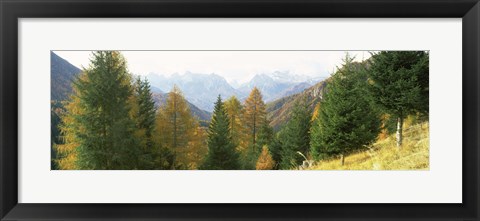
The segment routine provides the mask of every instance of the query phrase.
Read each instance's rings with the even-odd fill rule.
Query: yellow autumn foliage
[[[260,155],[256,164],[256,170],[271,170],[274,168],[275,164],[275,162],[272,157],[269,151],[267,145],[263,146],[262,151]]]

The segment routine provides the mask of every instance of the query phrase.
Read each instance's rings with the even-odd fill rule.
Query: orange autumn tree
[[[251,92],[248,98],[246,99],[245,104],[244,120],[245,124],[247,137],[247,141],[249,142],[249,146],[255,151],[258,145],[257,142],[260,129],[266,121],[266,107],[262,97],[261,93],[258,88],[254,87]]]
[[[237,149],[242,151],[246,148],[245,145],[245,129],[242,124],[243,122],[244,109],[240,101],[234,96],[233,96],[224,102],[224,106],[228,116],[230,125],[229,126],[230,132],[232,139],[233,143]]]
[[[157,114],[156,124],[157,128],[157,136],[158,143],[174,152],[176,158],[174,167],[178,169],[187,169],[191,167],[191,158],[189,158],[189,152],[200,147],[197,145],[204,145],[200,138],[205,136],[202,131],[198,130],[199,125],[198,121],[192,114],[189,106],[180,89],[175,84],[173,88],[169,93],[165,104],[161,106]]]
[[[258,88],[254,87],[251,92],[249,96],[246,100],[244,106],[244,113],[243,117],[244,123],[244,131],[245,129],[244,137],[246,150],[243,151],[243,164],[244,169],[255,169],[256,163],[262,149],[260,148],[264,145],[269,145],[271,140],[273,139],[273,129],[269,126],[269,122],[267,118],[266,110],[266,106],[263,100],[261,92]]]
[[[76,165],[77,155],[76,148],[79,144],[76,138],[75,132],[76,130],[80,131],[85,129],[81,125],[77,124],[74,119],[74,116],[85,112],[79,108],[79,101],[78,97],[72,96],[64,108],[69,112],[62,119],[62,123],[59,127],[61,135],[61,139],[63,140],[63,144],[54,145],[57,155],[55,162],[59,169],[66,170],[70,170],[79,169]],[[75,87],[73,90],[75,91]]]
[[[269,151],[267,145],[263,146],[262,151],[260,155],[256,164],[256,170],[271,170],[274,168],[275,164],[275,162],[272,157]]]

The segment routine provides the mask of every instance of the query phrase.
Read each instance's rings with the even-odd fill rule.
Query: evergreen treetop
[[[380,125],[379,115],[373,106],[366,90],[367,83],[364,63],[354,63],[352,58],[347,55],[344,61],[345,63],[332,77],[331,81],[327,87],[327,91],[321,103],[318,116],[313,123],[311,134],[311,142],[312,154],[315,159],[323,159],[339,155],[343,155],[358,149],[362,148],[375,140],[378,134]]]
[[[132,95],[131,78],[124,59],[120,52],[114,51],[99,51],[93,52],[90,66],[73,81],[73,94],[67,107],[64,123],[61,127],[62,133],[65,137],[65,146],[58,149],[69,150],[64,158],[70,160],[70,162],[59,163],[70,168],[83,169],[138,169],[138,162],[139,148],[133,135],[135,128],[135,124],[131,119],[129,113],[131,107],[128,103],[128,98]]]
[[[229,170],[240,169],[239,156],[232,141],[229,125],[230,124],[229,119],[222,102],[220,95],[219,95],[215,104],[214,110],[211,122],[209,126],[208,135],[208,152],[204,162],[200,168],[200,169],[211,170]]]
[[[285,169],[289,169],[294,167],[300,165],[304,159],[298,152],[307,155],[310,149],[310,131],[311,125],[312,113],[305,98],[304,98],[296,103],[291,115],[291,118],[288,122],[283,130],[279,134],[281,145],[281,152],[282,158],[280,164],[281,168]]]

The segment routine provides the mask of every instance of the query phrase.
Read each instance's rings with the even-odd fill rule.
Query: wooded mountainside
[[[216,100],[210,104],[202,103],[202,106],[213,107],[213,112],[205,111],[188,101],[183,91],[187,89],[173,84],[170,91],[166,92],[152,86],[149,79],[129,74],[126,60],[119,51],[97,51],[92,53],[90,65],[80,70],[52,52],[51,63],[52,169],[97,170],[161,170],[184,169],[221,170],[260,170],[321,168],[320,163],[340,158],[339,165],[343,166],[346,158],[350,155],[369,150],[379,142],[391,135],[395,137],[395,146],[400,150],[411,143],[402,141],[416,135],[411,133],[404,137],[405,119],[422,124],[428,124],[429,72],[429,53],[424,51],[384,51],[373,53],[369,59],[357,63],[347,53],[343,62],[329,78],[314,84],[300,83],[283,88],[281,94],[269,93],[268,97],[276,99],[266,103],[262,90],[251,84],[246,97],[216,95]],[[428,161],[420,164],[428,166]]]

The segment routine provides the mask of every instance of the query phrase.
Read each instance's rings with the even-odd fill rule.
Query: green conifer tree
[[[266,116],[263,123],[262,122],[259,128],[257,142],[257,146],[261,146],[263,149],[263,146],[268,145],[266,146],[270,145],[273,140],[274,134],[273,129],[270,125],[270,121],[269,121]]]
[[[429,107],[429,52],[422,52],[424,53],[420,53],[418,61],[414,66],[412,69],[416,70],[415,73],[416,73],[418,77],[417,76],[420,86],[420,104],[417,109],[426,119],[428,119]]]
[[[156,114],[155,104],[153,99],[148,80],[137,77],[135,80],[132,100],[133,102],[131,111],[132,119],[135,121],[136,127],[135,135],[141,148],[142,154],[139,160],[141,169],[155,169],[155,161],[154,159],[160,155],[160,147],[155,143],[154,138]]]
[[[289,169],[302,164],[302,161],[305,159],[297,152],[299,152],[305,155],[309,152],[310,146],[310,133],[312,114],[311,110],[308,106],[306,99],[302,99],[302,100],[296,103],[292,113],[291,119],[287,123],[285,127],[279,134],[281,146],[280,152],[281,154],[281,158],[280,167],[283,169]]]
[[[282,156],[281,157],[282,145],[280,141],[280,134],[278,133],[272,137],[272,140],[269,149],[270,152],[273,160],[275,163],[273,169],[279,169]]]
[[[316,160],[328,158],[334,156],[341,156],[343,166],[344,155],[361,148],[373,142],[376,138],[379,132],[380,124],[380,118],[378,113],[373,106],[367,91],[367,84],[365,66],[363,63],[353,63],[353,59],[347,55],[344,61],[344,65],[331,77],[331,81],[327,87],[327,91],[321,103],[319,111],[319,115],[314,121],[311,132],[311,153]]]
[[[369,77],[372,82],[369,87],[375,101],[379,105],[388,113],[397,118],[397,146],[401,148],[403,137],[403,121],[408,115],[417,112],[428,113],[428,74],[429,70],[428,65],[428,53],[423,51],[383,51],[372,55],[370,60],[371,68],[370,66]]]
[[[156,113],[155,105],[148,80],[144,79],[143,81],[140,77],[137,77],[134,84],[134,95],[136,103],[135,113],[133,113],[133,117],[135,121],[138,130],[141,130],[143,137],[144,147],[149,149],[153,148],[155,144],[153,137],[155,129],[155,125]]]
[[[131,77],[127,69],[126,63],[119,51],[98,51],[92,53],[91,64],[73,83],[73,94],[70,99],[70,103],[66,107],[66,113],[61,127],[65,142],[59,149],[69,155],[63,157],[70,162],[60,162],[61,167],[72,169],[102,169],[106,170],[117,169],[138,169],[138,158],[140,149],[134,137],[135,124],[129,116],[130,106],[127,101],[132,94]]]
[[[199,169],[210,170],[229,170],[240,169],[239,156],[233,143],[229,127],[230,122],[227,114],[222,102],[220,95],[219,95],[217,100],[215,106],[211,122],[209,127],[208,134],[208,152],[204,162]]]

